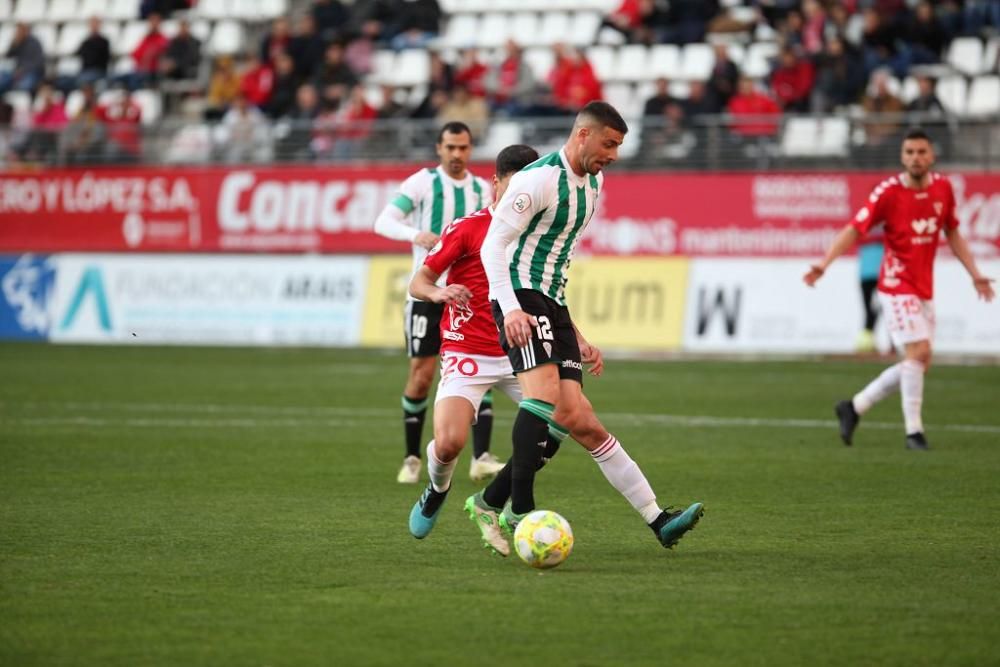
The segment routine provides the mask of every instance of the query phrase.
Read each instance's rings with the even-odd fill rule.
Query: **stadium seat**
[[[793,117],[786,121],[781,141],[781,153],[787,157],[845,157],[848,151],[850,124],[846,118],[830,116],[821,118],[815,117]]]
[[[195,12],[197,16],[212,20],[221,20],[235,17],[232,11],[230,0],[199,0],[195,7]]]
[[[257,0],[231,0],[231,17],[240,20],[248,22],[258,22],[261,18],[259,8],[259,4]]]
[[[8,51],[13,38],[15,26],[13,22],[5,22],[0,25],[0,57],[3,57]]]
[[[56,48],[54,53],[58,56],[68,56],[74,54],[88,34],[88,28],[86,24],[82,23],[73,22],[64,24],[61,30],[60,30]]]
[[[935,93],[947,111],[961,115],[965,114],[967,106],[967,84],[965,78],[960,76],[952,76],[940,79],[937,83],[935,89]]]
[[[464,48],[475,44],[479,25],[479,20],[475,15],[469,14],[460,14],[449,19],[441,42],[443,47],[460,48]]]
[[[1000,111],[1000,76],[994,75],[983,75],[973,79],[969,92],[967,114],[977,116],[991,116],[995,121]]]
[[[77,89],[70,92],[67,96],[65,102],[65,111],[68,118],[74,118],[80,111],[83,107],[84,103],[84,96],[83,92]]]
[[[18,0],[13,12],[12,18],[17,22],[24,22],[32,24],[36,23],[44,19],[47,13],[47,4],[46,0]]]
[[[12,5],[11,0],[0,0],[0,21],[6,21],[11,17],[13,9]]]
[[[196,19],[191,22],[190,33],[199,40],[203,47],[208,41],[211,35],[211,23],[203,19]]]
[[[771,60],[778,55],[779,49],[777,44],[768,42],[754,42],[748,47],[742,67],[742,73],[751,78],[758,79],[768,76],[772,68]]]
[[[108,14],[110,0],[82,0],[79,9],[79,17],[82,19],[88,19],[95,16],[105,18]]]
[[[662,77],[673,80],[681,77],[680,50],[678,46],[671,44],[658,44],[651,47],[649,55],[649,63],[650,75],[653,79]]]
[[[1000,73],[1000,37],[993,37],[988,41],[984,51],[982,66],[983,73]]]
[[[715,59],[714,51],[710,45],[705,43],[691,43],[684,46],[682,52],[681,61],[682,77],[689,80],[707,80],[711,73]]]
[[[139,0],[109,0],[109,5],[103,18],[112,20],[125,21],[134,21],[140,18],[139,6],[140,4]]]
[[[586,55],[598,79],[603,82],[611,81],[617,78],[617,73],[615,65],[616,61],[616,52],[612,47],[604,46],[593,46],[586,50]],[[551,53],[551,49],[547,49]]]
[[[55,72],[58,77],[72,77],[77,75],[81,69],[81,59],[75,56],[65,56],[58,60],[55,67]]]
[[[162,99],[159,91],[145,89],[135,91],[132,95],[132,100],[138,105],[141,110],[141,124],[148,127],[158,123],[162,114]]]
[[[11,105],[16,115],[28,113],[31,111],[31,94],[25,91],[9,91],[3,95],[4,101]]]
[[[539,43],[545,45],[552,45],[561,42],[565,42],[570,30],[570,18],[568,13],[564,12],[553,11],[544,13],[539,31]]]
[[[635,92],[634,87],[629,83],[619,82],[621,83],[612,83],[604,85],[604,94],[605,100],[617,109],[626,120],[634,119],[641,116],[644,100],[639,99]]]
[[[919,85],[916,78],[913,76],[907,76],[902,83],[901,89],[898,95],[904,104],[908,104],[919,95]]]
[[[244,31],[243,24],[232,20],[224,20],[215,24],[207,45],[209,53],[213,55],[228,55],[235,54],[240,51],[244,44]]]
[[[542,81],[546,80],[554,64],[555,56],[551,48],[544,47],[526,49],[523,53],[523,57],[526,62],[531,68],[536,79]],[[593,58],[591,59],[592,66],[594,64]],[[588,58],[590,54],[588,51]]]
[[[481,159],[492,161],[499,152],[507,146],[522,143],[522,127],[520,123],[513,121],[495,121],[490,124],[484,139],[480,144],[476,146],[476,151]]]
[[[500,46],[505,43],[510,32],[510,15],[506,13],[491,13],[483,15],[477,34],[475,44],[482,48],[492,48]]]
[[[289,9],[287,0],[258,0],[258,9],[261,20],[270,20],[282,16],[287,15]]]
[[[539,20],[537,14],[528,12],[517,12],[514,15],[510,25],[510,30],[509,34],[510,38],[523,47],[530,47],[539,43]]]
[[[646,79],[650,77],[649,56],[649,49],[643,44],[630,44],[619,48],[614,69],[613,79],[619,81],[637,81]]]
[[[680,99],[688,99],[690,96],[690,83],[687,81],[671,81],[669,84],[668,91],[671,96]]]
[[[395,85],[403,87],[415,86],[419,84],[426,83],[429,78],[429,60],[427,51],[423,49],[407,49],[399,53],[395,64],[394,81]]]
[[[78,20],[79,16],[79,4],[77,0],[51,0],[46,17],[46,20],[56,23],[60,23],[68,21]]]
[[[131,73],[135,71],[135,62],[131,56],[127,55],[123,55],[115,59],[111,66],[111,73],[115,75],[122,75]]]
[[[953,40],[948,50],[946,62],[959,72],[968,76],[973,76],[982,72],[983,52],[983,43],[978,37],[960,37]]]
[[[575,12],[572,18],[572,22],[570,30],[570,42],[579,47],[589,46],[595,42],[601,21],[601,15],[597,12],[585,11]]]
[[[376,83],[383,84],[392,82],[395,74],[394,68],[395,64],[396,56],[395,52],[388,50],[379,50],[373,54],[371,75],[370,76]]]
[[[132,53],[148,32],[148,25],[142,21],[132,21],[124,25],[124,26],[118,39],[111,42],[111,46],[113,54],[118,55],[127,55]]]
[[[57,38],[55,25],[50,23],[40,23],[32,26],[32,34],[37,38],[41,45],[45,54],[50,55],[55,53]]]

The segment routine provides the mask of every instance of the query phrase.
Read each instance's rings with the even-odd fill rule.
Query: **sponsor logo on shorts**
[[[570,368],[583,371],[583,365],[581,362],[577,362],[572,360],[566,360],[562,362],[562,368]]]
[[[444,331],[443,336],[446,340],[459,341],[464,341],[465,339],[464,335],[456,332],[448,331]]]

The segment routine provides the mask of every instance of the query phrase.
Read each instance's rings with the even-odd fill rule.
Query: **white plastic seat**
[[[87,36],[89,32],[87,24],[82,23],[65,23],[60,31],[55,51],[55,55],[60,56],[68,56],[74,54]]]
[[[682,73],[680,61],[680,50],[677,45],[669,44],[658,44],[651,47],[649,55],[649,67],[651,78],[665,78],[672,80],[680,78]]]
[[[234,54],[241,50],[244,44],[244,32],[243,25],[237,21],[227,20],[216,23],[208,43],[208,50],[211,55],[227,55]]]
[[[994,75],[985,75],[974,78],[969,91],[967,114],[972,115],[991,116],[995,119],[1000,112],[1000,76]]]
[[[604,85],[604,97],[607,102],[616,108],[625,119],[629,120],[640,116],[642,111],[642,107],[645,101],[638,98],[632,85],[628,83],[612,83]]]
[[[509,15],[505,13],[490,13],[484,15],[479,26],[476,38],[474,42],[476,46],[483,48],[490,48],[497,47],[505,43],[510,32],[510,22]]]
[[[31,107],[31,94],[26,91],[9,91],[3,95],[4,101],[9,103],[16,115],[30,113]]]
[[[198,39],[202,46],[208,43],[211,35],[211,23],[203,19],[198,19],[191,22],[190,31],[193,36]]]
[[[420,49],[408,49],[402,51],[398,54],[395,69],[395,83],[400,86],[407,87],[425,83],[428,81],[430,71],[428,54],[426,50]]]
[[[17,22],[23,22],[33,24],[45,19],[47,12],[47,4],[46,0],[19,0],[14,8],[12,18]]]
[[[139,6],[140,4],[139,0],[109,0],[109,4],[105,14],[102,18],[121,21],[134,21],[140,18]]]
[[[689,80],[708,80],[714,65],[715,55],[711,45],[704,43],[691,43],[683,46],[681,61],[682,77]]]
[[[0,0],[0,21],[4,21],[8,20],[11,16],[13,11],[13,6],[11,0]]]
[[[46,17],[47,20],[56,23],[78,20],[79,16],[79,5],[78,0],[51,0]]]
[[[124,26],[117,40],[111,41],[111,46],[113,54],[118,55],[128,55],[132,53],[149,31],[148,25],[144,22],[138,21],[132,21]]]
[[[572,44],[581,47],[589,46],[595,42],[601,22],[601,17],[600,13],[591,11],[580,11],[573,14],[570,31],[570,40]]]
[[[771,60],[777,56],[779,52],[779,48],[777,44],[769,42],[754,42],[748,47],[741,70],[744,75],[754,79],[759,79],[767,76],[771,70]]]
[[[908,104],[916,98],[919,94],[919,85],[915,76],[908,76],[903,80],[901,89],[898,96],[904,104]]]
[[[544,13],[539,31],[539,43],[545,45],[550,45],[562,42],[567,42],[570,29],[570,18],[568,13],[555,11]]]
[[[985,73],[996,73],[1000,72],[1000,37],[993,37],[987,43],[984,51],[982,63],[982,71]]]
[[[219,20],[235,18],[232,12],[230,0],[199,0],[195,7],[196,15],[211,20]]]
[[[230,9],[231,13],[231,17],[244,21],[255,22],[261,19],[259,4],[257,0],[231,0]]]
[[[50,23],[40,23],[31,26],[31,32],[40,43],[45,54],[49,56],[55,53],[57,38],[55,25]]]
[[[55,72],[57,76],[64,77],[71,77],[75,76],[80,72],[82,64],[80,58],[73,56],[65,56],[58,60],[55,67]]]
[[[79,7],[79,19],[88,19],[95,17],[105,18],[107,16],[109,7],[109,0],[82,0]]]
[[[117,75],[129,74],[135,71],[136,64],[131,56],[120,56],[112,63],[111,70],[112,74]]]
[[[509,37],[523,47],[530,47],[539,44],[539,30],[540,26],[537,14],[528,12],[517,12],[513,16],[510,27]]]
[[[973,76],[980,73],[982,69],[984,50],[982,41],[976,37],[958,37],[952,41],[947,53],[946,62],[959,72],[968,76]]]
[[[483,142],[475,148],[483,160],[491,160],[506,146],[523,143],[521,123],[513,121],[495,121],[490,124]]]
[[[13,38],[15,26],[12,22],[5,22],[0,25],[0,58],[4,57],[8,51]]]
[[[527,64],[531,69],[537,81],[545,81],[550,73],[555,61],[555,56],[553,52],[550,48],[541,47],[539,48],[531,48],[524,51],[522,56]],[[594,64],[591,58],[591,64]]]
[[[614,80],[616,77],[616,71],[615,66],[616,58],[615,49],[605,46],[593,46],[586,51],[586,55],[598,79],[603,82]]]
[[[387,83],[392,82],[395,74],[394,66],[395,68],[396,53],[390,50],[379,50],[373,55],[371,77],[376,81],[380,83]]]
[[[78,89],[71,91],[67,96],[64,107],[67,117],[71,119],[77,115],[83,107],[85,100],[83,92]]]
[[[935,92],[945,109],[953,113],[960,115],[964,115],[967,107],[967,84],[965,78],[960,76],[953,76],[940,79],[937,83],[935,88]]]
[[[469,14],[460,14],[449,19],[442,39],[442,43],[444,47],[463,48],[476,44],[479,24],[479,20],[475,15]]]
[[[781,141],[781,153],[788,157],[831,157],[847,155],[850,129],[849,121],[845,118],[831,116],[822,118],[812,117],[793,117],[786,121]]]
[[[613,78],[620,81],[637,81],[649,78],[650,74],[649,61],[649,50],[645,45],[637,44],[630,44],[619,48],[616,61]]]
[[[155,124],[159,121],[162,114],[162,98],[159,91],[145,89],[135,91],[132,95],[132,99],[141,110],[140,124],[144,126],[150,126]]]
[[[262,20],[268,20],[287,15],[289,9],[287,0],[258,0],[258,11]]]

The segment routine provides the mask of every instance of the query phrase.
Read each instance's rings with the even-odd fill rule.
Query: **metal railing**
[[[940,166],[982,170],[1000,170],[1000,122],[995,118],[963,118],[915,114],[831,116],[792,115],[759,117],[701,116],[677,125],[658,117],[630,119],[630,131],[621,150],[620,163],[633,170],[658,169],[721,171],[861,169],[894,167],[899,162],[899,142],[907,129],[920,126],[934,138]],[[260,117],[240,123],[165,121],[150,127],[72,123],[59,131],[0,128],[0,153],[6,154],[6,169],[28,166],[171,165],[317,163],[329,164],[413,162],[435,159],[433,147],[440,122],[435,120],[396,119],[349,123],[332,118],[300,121]],[[476,127],[475,161],[490,162],[503,145],[526,142],[542,152],[560,147],[567,134],[572,117],[499,117]]]

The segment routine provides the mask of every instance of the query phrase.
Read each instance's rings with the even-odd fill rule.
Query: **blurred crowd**
[[[170,162],[351,159],[369,142],[381,140],[375,121],[382,119],[462,120],[481,136],[492,116],[541,117],[571,114],[590,101],[604,97],[604,86],[582,49],[560,43],[553,47],[553,65],[546,78],[539,80],[517,41],[508,41],[499,55],[485,62],[475,47],[462,50],[451,60],[436,46],[444,17],[437,0],[314,0],[304,12],[272,21],[242,53],[205,60],[204,45],[193,35],[186,14],[192,0],[142,0],[141,16],[149,29],[132,52],[128,68],[114,67],[112,50],[99,18],[93,17],[76,53],[80,66],[75,73],[47,76],[47,56],[28,24],[19,24],[6,56],[12,65],[0,73],[0,93],[19,90],[33,95],[29,112],[19,115],[9,103],[0,104],[0,153],[7,161],[128,162],[141,158],[143,109],[135,96],[149,88],[168,94],[167,110],[179,125],[162,157]],[[687,140],[698,116],[731,114],[730,135],[738,139],[774,135],[782,112],[828,111],[854,106],[870,112],[945,112],[935,96],[933,74],[920,69],[940,62],[951,40],[960,35],[986,36],[1000,31],[1000,2],[993,0],[752,0],[734,10],[713,0],[626,0],[603,20],[600,36],[621,42],[683,44],[705,42],[714,43],[715,63],[708,79],[679,82],[657,80],[653,95],[644,103],[645,141],[654,147]],[[371,78],[378,49],[429,49],[430,77],[418,96]],[[767,77],[750,78],[729,56],[729,46],[766,39],[780,48]],[[918,73],[919,96],[904,105],[892,80]],[[898,128],[873,126],[867,130],[871,145],[894,139]],[[177,21],[170,38],[163,33],[163,19]]]

